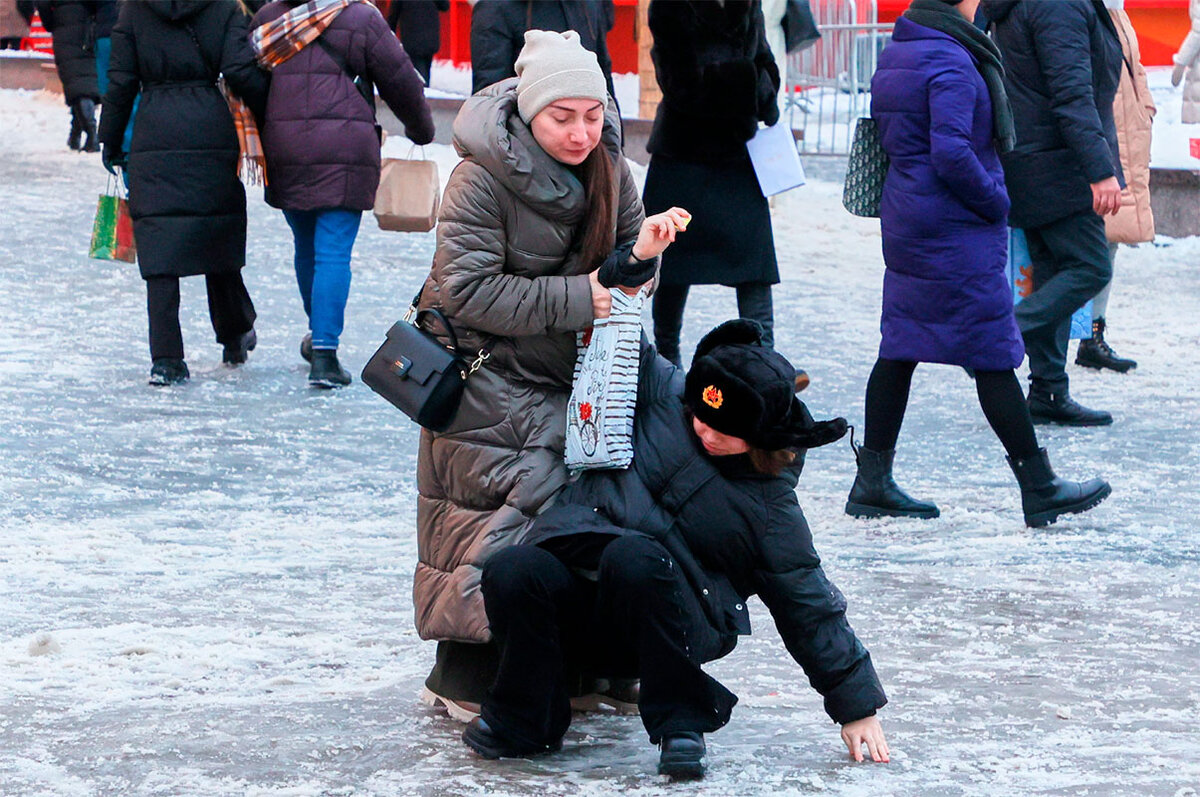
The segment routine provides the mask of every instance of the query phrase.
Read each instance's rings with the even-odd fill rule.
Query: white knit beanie
[[[576,31],[554,32],[539,30],[525,31],[525,43],[515,63],[515,71],[518,78],[518,111],[522,120],[528,124],[533,117],[547,106],[557,100],[571,98],[585,98],[607,103],[608,95],[606,81],[595,54],[584,48]]]

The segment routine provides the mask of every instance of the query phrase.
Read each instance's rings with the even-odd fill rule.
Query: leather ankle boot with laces
[[[1104,335],[1106,328],[1105,320],[1101,318],[1095,318],[1092,325],[1092,337],[1080,341],[1075,362],[1078,365],[1099,370],[1108,369],[1120,373],[1125,373],[1137,367],[1137,362],[1131,359],[1120,357],[1105,340]]]
[[[1069,426],[1101,426],[1113,424],[1112,415],[1106,411],[1090,409],[1073,400],[1065,388],[1060,392],[1051,392],[1039,387],[1035,384],[1031,389],[1027,401],[1032,421],[1035,425],[1054,424]]]

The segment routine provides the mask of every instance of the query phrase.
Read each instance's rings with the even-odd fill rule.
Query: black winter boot
[[[311,363],[313,358],[312,337],[311,331],[302,338],[300,345],[300,355],[305,361]]]
[[[163,386],[183,384],[189,381],[190,375],[187,365],[183,359],[175,358],[158,358],[153,361],[149,380],[149,384],[155,386]]]
[[[314,349],[313,356],[308,382],[310,387],[329,389],[341,388],[351,383],[351,375],[341,367],[337,357],[337,351],[333,349]]]
[[[465,744],[485,759],[514,758],[526,758],[548,752],[561,750],[561,740],[551,745],[530,745],[508,739],[495,731],[480,717],[476,717],[467,726],[463,733],[462,738]]]
[[[1105,481],[1098,478],[1082,482],[1065,481],[1056,476],[1050,465],[1046,448],[1040,448],[1036,456],[1027,459],[1014,461],[1011,457],[1006,458],[1016,477],[1021,490],[1022,506],[1026,525],[1033,527],[1042,527],[1054,522],[1063,514],[1084,512],[1094,507],[1111,494],[1111,486]]]
[[[1030,390],[1027,401],[1033,423],[1039,425],[1052,423],[1069,426],[1099,426],[1110,425],[1114,422],[1112,416],[1108,411],[1094,410],[1083,406],[1073,400],[1066,389],[1059,393],[1052,393],[1041,388],[1035,383]]]
[[[257,338],[255,330],[252,328],[232,343],[223,344],[223,363],[231,367],[235,367],[246,362],[248,357],[248,353],[256,348]]]
[[[1092,324],[1092,337],[1080,341],[1075,362],[1078,365],[1099,370],[1107,368],[1119,373],[1125,373],[1137,367],[1137,362],[1131,359],[1119,357],[1103,338],[1106,327],[1104,318],[1095,318]]]
[[[80,122],[85,138],[82,150],[88,153],[100,152],[100,148],[97,138],[97,128],[95,116],[96,106],[95,101],[89,98],[81,98],[77,103],[79,108]]]
[[[695,732],[676,732],[663,735],[660,744],[660,759],[657,771],[674,779],[695,779],[703,777],[705,770],[706,745],[702,734]]]
[[[82,123],[82,118],[78,109],[78,103],[70,105],[71,123],[67,144],[69,148],[74,151],[79,151],[81,148],[81,137],[84,129]]]
[[[845,507],[845,513],[860,518],[875,518],[885,516],[929,519],[938,517],[940,513],[936,505],[914,499],[902,490],[893,479],[892,472],[895,449],[881,452],[874,451],[862,446],[856,447],[852,445],[858,466],[857,474]]]

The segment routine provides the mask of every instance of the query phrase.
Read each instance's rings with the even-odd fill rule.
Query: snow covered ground
[[[1038,431],[1061,475],[1108,477],[1114,495],[1096,510],[1039,532],[1023,528],[1014,482],[961,369],[931,366],[919,368],[896,466],[901,483],[944,509],[938,521],[855,521],[840,513],[855,467],[845,443],[812,452],[800,492],[828,573],[849,597],[851,621],[871,650],[892,703],[881,712],[894,755],[890,765],[851,764],[816,695],[784,651],[761,604],[752,609],[756,633],[711,670],[742,697],[730,726],[710,737],[710,775],[699,785],[675,786],[653,773],[656,757],[636,718],[578,717],[561,753],[532,761],[482,762],[461,746],[459,726],[415,700],[434,648],[414,635],[410,593],[414,558],[416,428],[357,381],[357,373],[421,281],[433,252],[433,236],[383,233],[366,217],[357,248],[343,355],[357,382],[338,394],[309,392],[296,347],[305,325],[290,269],[290,235],[280,215],[251,192],[248,283],[259,312],[259,347],[243,369],[225,370],[207,322],[202,280],[184,280],[183,322],[193,382],[179,389],[149,388],[143,285],[134,266],[86,259],[95,199],[106,183],[98,158],[64,151],[68,113],[57,96],[0,90],[0,173],[6,198],[0,228],[0,672],[0,795],[270,795],[791,795],[1192,795],[1200,789],[1200,540],[1196,523],[1200,461],[1200,238],[1121,250],[1109,315],[1111,343],[1141,366],[1126,377],[1071,369],[1075,396],[1117,416],[1110,429]],[[882,267],[877,224],[844,213],[837,185],[814,181],[776,204],[777,240],[784,278],[776,296],[779,346],[814,376],[805,398],[817,417],[841,414],[861,425],[864,383],[874,357]],[[687,315],[686,346],[735,309],[731,290],[699,289]],[[434,147],[445,177],[451,151]]]

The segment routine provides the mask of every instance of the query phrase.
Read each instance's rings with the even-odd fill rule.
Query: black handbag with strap
[[[389,329],[384,342],[366,364],[362,373],[364,383],[424,428],[437,432],[445,430],[454,420],[469,376],[481,367],[491,354],[482,348],[472,360],[460,353],[457,337],[449,321],[439,310],[432,308],[416,311],[420,298],[419,292],[406,315]],[[426,321],[439,323],[450,343],[445,346],[434,333],[421,327]]]

